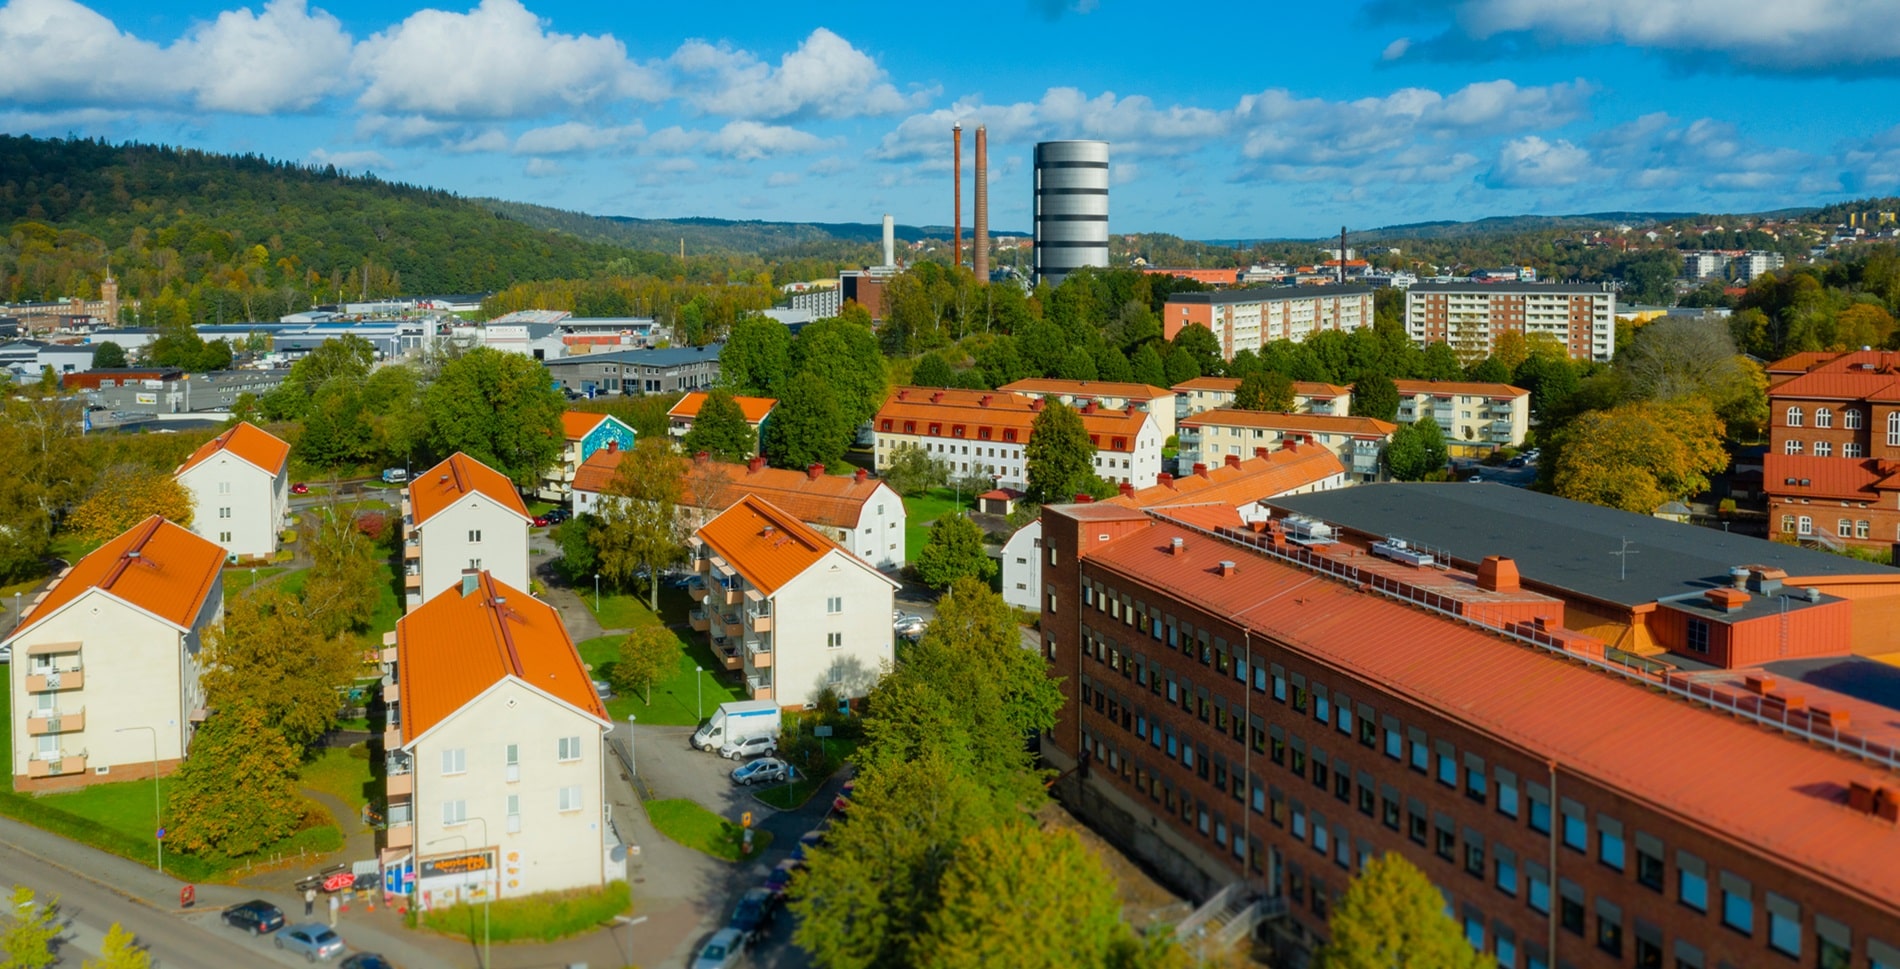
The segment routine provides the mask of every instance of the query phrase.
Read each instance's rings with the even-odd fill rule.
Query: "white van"
[[[691,742],[696,749],[717,751],[730,744],[736,744],[758,737],[777,738],[780,732],[781,710],[777,703],[771,700],[735,701],[721,704],[707,721],[692,735]]]

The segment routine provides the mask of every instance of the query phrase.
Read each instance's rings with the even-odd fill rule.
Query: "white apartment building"
[[[412,611],[432,597],[459,584],[466,572],[489,571],[500,581],[521,589],[529,585],[528,540],[532,520],[515,486],[505,475],[460,452],[410,480],[403,500],[406,607]]]
[[[691,529],[712,519],[749,493],[768,500],[881,571],[897,571],[905,565],[904,529],[908,518],[900,496],[884,482],[860,468],[849,475],[828,475],[823,465],[813,465],[802,471],[768,468],[762,458],[754,457],[744,464],[717,461],[696,454],[683,476],[679,508]],[[598,513],[625,453],[602,451],[590,458],[575,480],[574,514]]]
[[[249,423],[243,421],[195,450],[173,473],[194,501],[191,531],[223,547],[229,557],[269,560],[277,551],[281,531],[289,525],[288,443]]]
[[[1046,378],[1026,378],[1001,386],[998,390],[1034,398],[1054,398],[1069,406],[1079,409],[1093,403],[1106,410],[1124,410],[1131,407],[1154,417],[1164,439],[1174,434],[1177,408],[1175,391],[1142,383]]]
[[[572,483],[579,468],[591,455],[603,450],[630,450],[634,447],[636,435],[633,429],[618,418],[606,414],[566,411],[562,416],[564,435],[563,451],[559,462],[543,472],[536,493],[541,499],[563,503],[570,502]]]
[[[886,469],[897,446],[912,444],[924,449],[930,456],[946,463],[952,476],[987,475],[997,487],[1021,490],[1027,486],[1023,452],[1045,400],[1007,392],[908,387],[896,388],[873,419],[876,467]],[[1162,470],[1161,448],[1166,439],[1155,416],[1132,406],[1110,410],[1091,400],[1078,410],[1095,451],[1094,472],[1108,481],[1146,487],[1153,484]]]
[[[1502,446],[1520,447],[1529,431],[1530,411],[1530,392],[1524,389],[1498,383],[1407,380],[1394,380],[1401,398],[1396,420],[1400,423],[1412,423],[1429,416],[1439,425],[1453,454],[1481,454]]]
[[[604,885],[623,874],[608,867],[617,840],[606,820],[604,738],[611,724],[586,668],[554,608],[482,571],[430,600],[397,623],[394,650],[385,650],[387,719],[385,736],[387,813],[381,848],[383,866],[404,889],[413,887],[422,907]]]
[[[1171,341],[1185,326],[1198,325],[1210,329],[1221,343],[1223,358],[1230,359],[1242,349],[1259,352],[1263,346],[1278,340],[1301,342],[1318,331],[1351,331],[1374,325],[1374,289],[1368,285],[1352,284],[1238,289],[1170,295],[1164,310],[1164,336]]]
[[[29,606],[13,631],[0,643],[8,647],[13,789],[23,793],[68,789],[94,783],[146,778],[171,772],[187,754],[197,725],[206,715],[199,663],[205,630],[220,623],[223,613],[222,567],[227,554],[220,546],[154,515],[78,561]]]
[[[691,613],[692,628],[708,633],[715,654],[727,670],[742,670],[750,699],[771,699],[786,707],[811,707],[826,689],[851,700],[865,696],[894,652],[890,617],[897,584],[861,559],[766,500],[748,494],[697,530],[689,547],[698,573],[690,588],[700,602]]]
[[[1198,377],[1174,386],[1177,421],[1210,410],[1234,406],[1241,380],[1237,378],[1217,377]],[[1293,381],[1294,413],[1304,413],[1343,416],[1350,414],[1352,395],[1350,387],[1321,382]]]
[[[1493,353],[1496,337],[1508,332],[1530,337],[1547,336],[1562,343],[1571,359],[1609,362],[1615,351],[1616,294],[1613,289],[1599,285],[1539,283],[1451,283],[1420,283],[1407,290],[1406,324],[1409,337],[1420,346],[1446,342],[1463,360],[1479,360]]]

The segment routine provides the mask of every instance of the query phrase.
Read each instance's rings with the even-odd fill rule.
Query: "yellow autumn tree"
[[[111,539],[152,515],[158,515],[182,526],[189,526],[193,518],[193,501],[188,491],[171,475],[151,468],[123,465],[110,468],[100,476],[91,494],[71,511],[65,520],[66,528],[85,541],[96,543]]]
[[[1722,442],[1725,427],[1708,402],[1696,398],[1670,402],[1640,401],[1582,415],[1557,436],[1552,480],[1554,491],[1564,497],[1648,515],[1665,502],[1686,498],[1709,488],[1708,476],[1727,466],[1729,458]]]

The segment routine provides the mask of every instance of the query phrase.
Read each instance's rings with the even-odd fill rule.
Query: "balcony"
[[[27,731],[30,736],[37,736],[80,731],[84,730],[86,721],[84,707],[74,710],[30,711],[27,720]]]
[[[384,834],[384,848],[389,849],[402,849],[411,848],[414,843],[414,830],[413,821],[406,818],[400,821],[395,819],[392,811],[392,817],[388,820]]]
[[[409,562],[419,561],[420,555],[420,544],[418,539],[410,539],[404,543],[403,552],[403,557],[406,563]]]
[[[773,618],[768,603],[764,603],[761,608],[748,607],[744,614],[748,627],[748,631],[754,633],[770,633],[773,628]]]
[[[414,790],[413,761],[408,754],[398,751],[391,751],[385,757],[385,795],[391,799],[413,795]]]
[[[694,607],[689,613],[689,622],[694,631],[703,632],[709,631],[710,621],[706,610],[703,605]]]
[[[403,743],[398,703],[390,703],[387,708],[384,738],[384,749],[391,751],[401,747]]]
[[[404,585],[406,590],[420,590],[422,583],[418,563],[405,566]]]
[[[716,599],[716,605],[729,606],[739,605],[743,600],[744,594],[735,581],[734,585],[726,587],[717,587],[722,594]]]
[[[713,634],[711,641],[712,647],[716,655],[721,658],[724,668],[728,670],[736,670],[740,668],[741,659],[739,653],[739,644],[733,640],[721,634]]]
[[[25,689],[29,693],[39,693],[82,689],[84,685],[84,676],[82,668],[67,669],[32,673],[26,677]]]
[[[43,778],[82,774],[87,770],[87,755],[85,751],[74,754],[61,751],[52,755],[34,755],[27,763],[27,777],[32,778]]]
[[[383,676],[381,681],[382,685],[382,696],[385,702],[391,704],[399,702],[400,696],[400,686],[397,678],[392,672]]]
[[[723,613],[720,617],[721,631],[726,637],[733,638],[742,636],[745,630],[740,611],[733,610]]]
[[[748,637],[743,640],[743,645],[746,659],[749,666],[753,669],[769,669],[772,665],[772,646],[769,636],[765,637]]]
[[[771,677],[768,670],[765,674],[749,675],[746,679],[748,694],[751,699],[760,700],[773,699],[773,689]]]

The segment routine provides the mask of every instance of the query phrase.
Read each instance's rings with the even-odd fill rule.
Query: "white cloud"
[[[1401,37],[1389,43],[1382,51],[1381,60],[1386,61],[1395,61],[1404,57],[1412,43],[1409,38]]]
[[[1486,178],[1486,184],[1495,188],[1538,188],[1574,184],[1593,172],[1590,153],[1566,140],[1548,141],[1535,135],[1510,140],[1500,150],[1493,166]]]
[[[308,110],[339,86],[350,58],[351,39],[337,19],[324,11],[308,11],[304,0],[269,0],[260,16],[247,8],[221,12],[214,21],[195,28],[168,52],[193,85],[195,106],[205,110],[253,114]]]
[[[523,169],[523,174],[532,178],[543,178],[556,177],[565,173],[564,168],[557,162],[543,158],[536,157],[528,160]]]
[[[169,103],[185,93],[185,87],[158,45],[121,32],[110,20],[73,0],[10,0],[0,11],[0,95],[0,102],[13,106],[93,106],[127,108]]]
[[[1803,184],[1818,192],[1828,183],[1814,181],[1815,156],[1794,149],[1758,144],[1743,136],[1734,124],[1704,117],[1685,124],[1664,113],[1653,113],[1601,132],[1589,139],[1593,155],[1612,177],[1638,189],[1722,192],[1758,191],[1777,187],[1788,193]]]
[[[751,161],[774,156],[812,152],[838,144],[837,140],[828,140],[800,129],[745,120],[731,122],[716,131],[689,129],[675,126],[655,131],[641,142],[641,151],[657,155],[679,155],[695,152],[724,157],[738,161]]]
[[[528,130],[515,137],[512,150],[518,154],[545,155],[596,151],[616,147],[645,134],[644,126],[636,122],[625,126],[602,127],[572,121]]]
[[[426,8],[358,45],[351,68],[366,85],[357,102],[367,110],[385,113],[412,113],[441,119],[501,119],[533,116],[622,99],[659,99],[666,85],[654,71],[631,61],[622,42],[610,36],[556,34],[517,0],[484,0],[468,14]]]
[[[1072,87],[1049,88],[1039,101],[990,106],[974,96],[945,108],[908,117],[872,151],[872,157],[889,161],[924,161],[933,167],[949,165],[949,132],[953,124],[964,124],[967,154],[975,126],[986,125],[993,155],[1000,145],[1026,143],[1054,138],[1084,138],[1110,140],[1117,155],[1187,154],[1226,134],[1233,124],[1232,113],[1182,105],[1157,107],[1149,97],[1137,95],[1119,98],[1111,91],[1092,97]]]
[[[802,181],[802,175],[796,172],[773,172],[766,179],[766,186],[775,188],[788,187],[797,184]]]
[[[750,52],[690,39],[678,49],[669,62],[674,69],[693,79],[680,85],[680,93],[690,104],[709,114],[742,119],[780,119],[813,116],[831,118],[894,114],[926,103],[932,92],[899,93],[875,60],[832,31],[818,27],[793,51],[784,55],[775,69]]]
[[[1425,19],[1438,15],[1450,20],[1443,35],[1410,47],[1415,56],[1481,57],[1540,47],[1615,44],[1654,50],[1691,65],[1716,69],[1745,68],[1771,72],[1851,75],[1900,72],[1900,5],[1887,0],[1781,0],[1750,5],[1729,0],[1456,0],[1426,5],[1413,0],[1386,0],[1372,9],[1375,17],[1387,14]]]
[[[311,151],[309,157],[312,163],[319,165],[332,165],[342,171],[360,171],[373,168],[378,169],[389,170],[395,167],[388,158],[381,153],[373,150],[331,152],[321,147]]]

